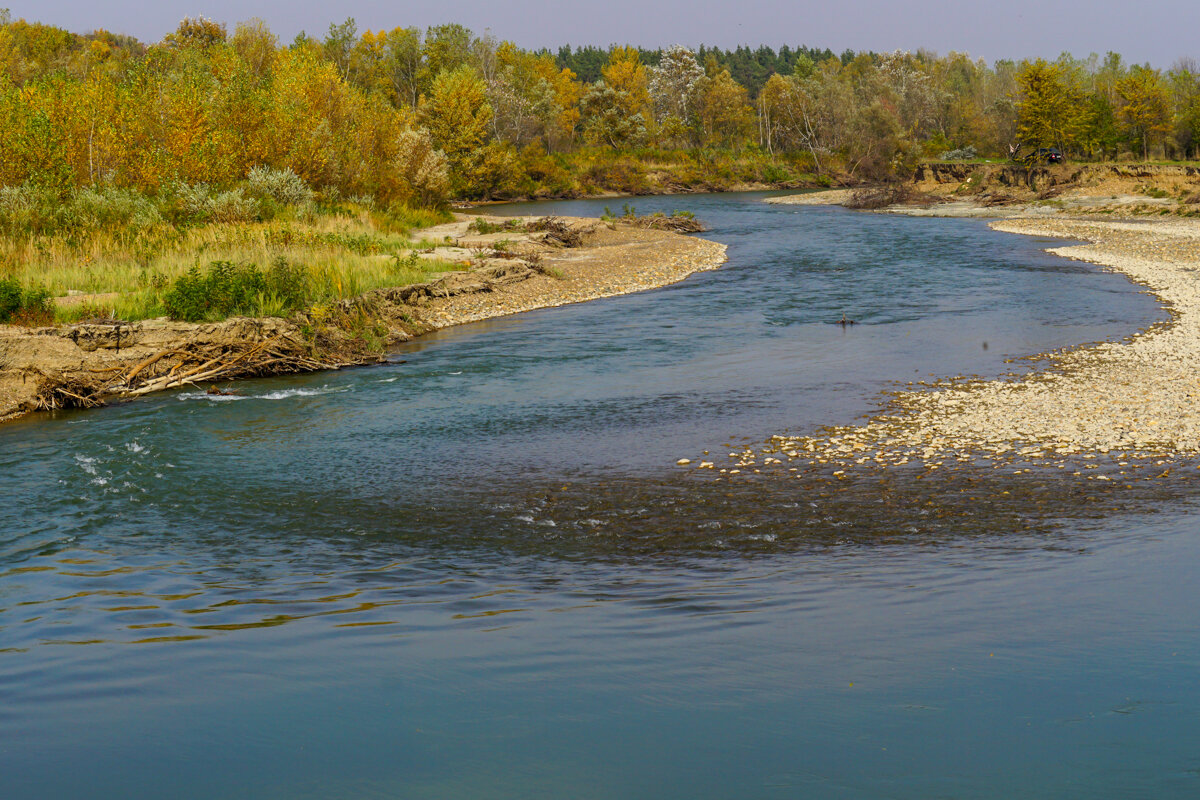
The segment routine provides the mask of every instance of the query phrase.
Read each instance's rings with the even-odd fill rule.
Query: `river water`
[[[191,389],[99,410],[34,417],[0,428],[0,798],[525,798],[1194,797],[1200,790],[1200,593],[1192,578],[1200,551],[1192,514],[1198,488],[1184,477],[1109,486],[1038,471],[1005,477],[962,469],[931,479],[904,470],[837,481],[760,476],[730,485],[673,463],[869,415],[903,381],[1027,369],[1006,359],[1130,333],[1165,317],[1154,301],[1120,277],[1041,252],[1051,242],[994,233],[983,222],[862,215],[834,208],[769,206],[754,194],[636,199],[637,211],[692,209],[730,249],[727,266],[662,290],[465,326],[406,344],[386,366],[243,383],[239,398],[210,398]],[[600,214],[605,200],[508,207],[514,213]],[[831,325],[844,311],[861,325]]]

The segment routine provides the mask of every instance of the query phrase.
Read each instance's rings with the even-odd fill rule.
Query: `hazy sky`
[[[153,43],[175,27],[182,17],[202,14],[228,24],[258,16],[286,43],[301,30],[322,37],[331,23],[353,16],[361,30],[457,22],[528,48],[624,43],[653,47],[680,43],[693,46],[701,43],[731,47],[740,44],[795,45],[877,51],[929,49],[942,54],[955,49],[993,62],[996,58],[1053,57],[1066,50],[1078,56],[1115,50],[1130,60],[1167,68],[1182,55],[1200,59],[1200,0],[1178,0],[1063,2],[1056,0],[1000,0],[984,3],[967,0],[908,0],[904,2],[870,2],[866,0],[723,0],[601,0],[590,4],[561,0],[442,0],[422,3],[369,0],[164,0],[148,3],[143,0],[0,0],[0,7],[9,6],[13,16],[49,23],[81,33],[102,27]]]

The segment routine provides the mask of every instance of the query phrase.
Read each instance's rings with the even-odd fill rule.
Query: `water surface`
[[[1026,369],[1005,359],[1130,333],[1165,316],[1126,279],[1040,252],[1049,242],[994,233],[979,221],[901,218],[761,204],[757,195],[635,199],[638,211],[693,209],[729,247],[729,265],[662,290],[464,326],[407,344],[383,367],[247,382],[240,398],[213,398],[191,389],[101,410],[27,419],[0,429],[0,797],[268,797],[1193,797],[1197,791],[1198,598],[1190,575],[1199,550],[1190,515],[1197,494],[1185,468],[1165,480],[1098,485],[1063,474],[960,470],[932,480],[905,470],[835,481],[821,475],[720,484],[673,465],[676,458],[757,442],[774,433],[846,423],[880,408],[883,389],[930,377]],[[536,213],[599,214],[604,202],[538,204]],[[862,323],[846,330],[830,323],[844,312]]]

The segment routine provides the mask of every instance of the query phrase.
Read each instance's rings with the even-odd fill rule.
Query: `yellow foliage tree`
[[[640,56],[635,48],[628,46],[619,46],[612,49],[608,62],[602,69],[603,78],[608,87],[612,88],[619,96],[619,113],[629,118],[641,113],[645,119],[650,118],[649,109],[648,75],[645,65],[641,63]]]
[[[1116,82],[1116,90],[1120,98],[1119,114],[1132,137],[1140,139],[1144,160],[1148,160],[1148,147],[1150,134],[1164,134],[1170,129],[1171,111],[1169,94],[1158,70],[1143,66],[1134,66],[1126,77]]]
[[[485,84],[470,66],[464,65],[453,70],[441,72],[434,81],[429,96],[423,99],[420,109],[420,118],[431,134],[434,142],[445,154],[449,162],[456,190],[466,193],[476,193],[481,189],[478,180],[483,158],[483,148],[488,139],[493,111],[487,100]]]

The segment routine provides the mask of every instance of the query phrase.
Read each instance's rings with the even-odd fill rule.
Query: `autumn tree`
[[[1018,114],[1017,135],[1021,141],[1036,145],[1054,145],[1064,151],[1076,145],[1082,120],[1083,99],[1077,89],[1065,80],[1062,66],[1039,59],[1033,62],[1025,62],[1015,76],[1019,94],[1016,105]]]
[[[343,79],[349,78],[351,56],[358,38],[356,20],[352,17],[348,17],[342,24],[331,23],[326,36],[322,44],[322,48],[325,56],[334,66]]]
[[[1194,59],[1187,58],[1176,61],[1169,74],[1174,112],[1173,138],[1183,157],[1187,158],[1200,149],[1200,67]]]
[[[636,49],[629,47],[615,47],[610,53],[608,62],[602,69],[602,78],[591,86],[580,99],[580,109],[585,136],[590,142],[616,148],[643,144],[648,136],[648,109],[649,101],[647,72]]]
[[[263,80],[268,77],[279,46],[279,40],[269,29],[262,19],[254,18],[247,21],[238,23],[235,28],[235,33],[230,39],[230,43],[251,74],[258,80]]]
[[[1162,134],[1170,129],[1170,106],[1168,92],[1158,71],[1147,66],[1134,66],[1125,78],[1117,82],[1116,90],[1120,99],[1119,114],[1131,137],[1141,142],[1144,160],[1148,160],[1149,137],[1153,134]]]
[[[452,71],[471,63],[473,37],[470,30],[460,24],[447,24],[438,26],[432,26],[427,29],[424,43],[425,77],[426,87],[431,86],[441,73]]]
[[[487,99],[487,87],[474,69],[464,64],[453,70],[441,72],[434,81],[430,93],[421,105],[420,118],[431,133],[434,143],[444,152],[449,163],[455,187],[458,192],[477,191],[481,189],[480,180],[484,147],[490,136],[493,110]]]
[[[647,70],[635,47],[613,47],[607,64],[602,69],[603,82],[614,91],[620,102],[619,112],[630,117],[639,116],[645,121],[649,103]]]
[[[754,122],[753,111],[749,105],[747,90],[735,81],[727,70],[722,69],[715,77],[706,80],[700,92],[698,107],[698,117],[705,144],[739,148],[751,132]]]
[[[398,106],[405,105],[415,108],[418,104],[421,88],[421,74],[424,66],[420,30],[414,27],[406,28],[397,27],[380,35],[381,73],[393,103]]]
[[[187,17],[182,20],[174,33],[170,34],[164,39],[164,43],[183,48],[193,47],[203,50],[225,43],[227,36],[227,30],[225,25],[201,16],[195,18]]]

